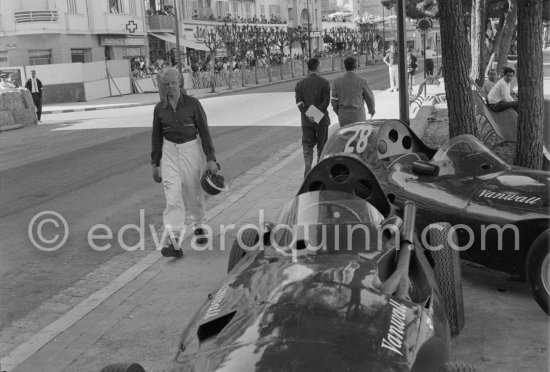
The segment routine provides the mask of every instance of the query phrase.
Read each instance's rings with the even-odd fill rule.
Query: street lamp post
[[[399,62],[398,64],[399,72],[398,76],[399,84],[399,92],[400,120],[410,125],[409,116],[409,111],[408,92],[407,85],[408,81],[407,77],[406,60],[406,40],[405,7],[405,0],[397,0],[397,16],[398,24],[397,22],[398,34],[398,58]]]
[[[181,58],[180,48],[179,39],[179,25],[178,20],[177,5],[175,1],[174,3],[174,12],[175,24],[176,44],[177,60],[178,66],[178,70],[180,74],[182,73]]]
[[[308,24],[308,45],[309,59],[311,59],[311,26],[310,17],[309,4],[309,0],[307,0],[306,6],[307,6]]]
[[[385,45],[385,15],[384,6],[382,6],[382,12],[383,24],[382,22],[383,28],[383,54],[385,57],[385,50],[386,52]]]

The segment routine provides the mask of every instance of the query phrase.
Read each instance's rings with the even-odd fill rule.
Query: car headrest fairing
[[[329,190],[344,192],[352,194],[367,201],[372,205],[385,217],[389,216],[392,210],[391,206],[377,179],[364,162],[357,155],[340,153],[340,154],[331,155],[318,163],[309,173],[303,182],[297,195],[312,191]]]

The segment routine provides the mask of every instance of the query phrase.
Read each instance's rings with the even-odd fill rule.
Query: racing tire
[[[145,372],[145,370],[140,364],[136,363],[119,363],[115,364],[107,365],[100,370],[100,372]]]
[[[461,362],[447,362],[440,368],[439,372],[477,372],[478,370],[477,368],[467,363]]]
[[[458,250],[451,248],[448,237],[452,226],[448,223],[437,223],[432,225],[438,225],[442,228],[431,228],[429,232],[429,240],[432,247],[442,246],[442,249],[430,249],[430,254],[433,260],[433,273],[442,298],[444,308],[449,323],[451,336],[454,337],[460,333],[464,326],[465,322],[460,258]]]
[[[527,255],[526,262],[526,278],[534,298],[538,304],[546,314],[550,315],[549,310],[550,288],[550,252],[549,248],[550,238],[550,230],[547,230],[540,234],[533,243]]]
[[[228,263],[228,273],[231,272],[234,267],[245,255],[248,251],[240,246],[237,238],[236,237],[231,248]],[[258,243],[259,239],[258,232],[253,229],[248,229],[243,232],[242,237],[242,241],[245,246],[251,247]]]

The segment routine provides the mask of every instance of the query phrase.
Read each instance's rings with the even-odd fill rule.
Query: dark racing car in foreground
[[[338,153],[352,153],[358,155],[376,175],[384,192],[393,205],[399,210],[407,200],[413,201],[418,208],[417,225],[421,238],[429,231],[431,222],[446,221],[452,225],[458,240],[455,248],[460,250],[463,257],[491,268],[526,277],[536,301],[547,314],[549,310],[550,281],[549,229],[550,225],[549,200],[550,172],[527,169],[508,165],[474,137],[469,135],[457,136],[437,150],[430,148],[423,143],[406,124],[398,120],[377,120],[349,125],[338,130],[329,139],[324,149],[322,157]]]
[[[375,178],[363,161],[355,155],[342,154],[330,157],[322,161],[309,173],[296,196],[283,207],[275,223],[256,229],[248,229],[238,234],[230,253],[227,276],[217,290],[210,295],[183,332],[174,361],[174,371],[363,371],[474,371],[472,367],[459,363],[449,363],[450,336],[461,331],[464,319],[459,259],[457,252],[449,248],[446,237],[449,227],[442,223],[442,231],[435,229],[429,235],[430,245],[441,245],[443,249],[428,251],[420,244],[415,233],[415,206],[411,203],[404,208],[403,219],[397,216]]]

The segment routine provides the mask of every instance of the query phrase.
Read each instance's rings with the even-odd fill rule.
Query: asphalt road
[[[0,234],[3,238],[0,242],[0,330],[15,320],[28,313],[60,290],[70,285],[116,255],[125,252],[123,246],[135,246],[141,238],[134,229],[122,229],[127,224],[139,225],[142,212],[146,233],[150,224],[160,231],[164,198],[161,186],[152,182],[149,162],[150,144],[150,130],[153,106],[47,115],[40,126],[2,133],[0,140]],[[296,82],[292,81],[233,94],[202,100],[208,116],[218,158],[228,179],[234,179],[271,156],[274,152],[300,140],[299,116],[295,106],[293,90]],[[42,212],[56,212],[66,220],[67,230],[60,221],[58,227],[48,221],[42,225],[42,241],[51,240],[45,247],[50,250],[67,233],[67,240],[57,249],[49,251],[40,250],[31,243],[30,235],[40,240],[35,230],[30,234],[28,229],[32,219]],[[388,89],[387,70],[382,66],[374,66],[365,73],[373,89]],[[96,243],[105,250],[92,249],[88,234],[103,235],[108,232],[103,228],[92,230],[97,224],[106,225],[112,234]],[[144,256],[152,247],[134,251],[136,257]],[[32,225],[37,228],[40,220],[48,216],[43,215]],[[342,73],[326,75],[330,80]]]

